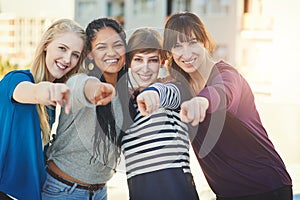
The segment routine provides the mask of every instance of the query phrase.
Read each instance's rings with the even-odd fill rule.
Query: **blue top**
[[[41,136],[40,122],[36,106],[35,104],[22,104],[17,102],[12,99],[13,92],[15,88],[20,82],[25,81],[34,82],[32,74],[27,70],[18,70],[8,73],[0,82],[0,89],[1,93],[0,98],[0,119],[1,123],[0,128],[0,191],[10,195],[18,199],[33,199],[31,200],[41,199],[41,188],[46,176],[44,169],[44,163]]]

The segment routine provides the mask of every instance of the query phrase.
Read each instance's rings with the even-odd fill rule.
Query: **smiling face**
[[[125,64],[125,54],[126,50],[125,45],[119,34],[112,28],[111,27],[107,27],[98,31],[95,35],[95,37],[91,43],[91,49],[92,49],[89,55],[89,58],[93,60],[102,72],[102,73],[107,74],[113,74],[117,75],[117,74]]]
[[[138,86],[143,88],[148,86],[156,81],[158,76],[160,65],[159,51],[153,51],[153,52],[145,53],[138,53],[134,54],[132,59],[130,65],[132,76],[137,84]]]
[[[180,41],[178,37],[178,39],[176,44],[171,48],[171,52],[174,60],[175,62],[181,69],[190,74],[196,72],[200,67],[204,60],[205,56],[205,51],[206,51],[203,43],[199,42],[194,34],[191,34],[191,37],[187,37],[184,41]]]
[[[72,69],[76,66],[79,60],[84,47],[84,42],[82,38],[77,34],[73,32],[68,32],[61,34],[54,39],[53,41],[49,43],[45,49],[46,53],[46,66],[50,74],[50,81],[54,81],[55,79],[59,79],[69,72]]]

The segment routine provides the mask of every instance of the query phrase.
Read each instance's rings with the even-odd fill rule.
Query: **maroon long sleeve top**
[[[191,137],[192,145],[205,176],[210,186],[217,196],[224,197],[236,197],[267,192],[277,189],[286,185],[292,185],[292,181],[280,156],[276,151],[260,119],[260,117],[255,105],[254,96],[248,83],[233,67],[222,61],[216,64],[211,73],[206,86],[198,95],[207,98],[210,104],[204,122],[200,123],[195,132]]]

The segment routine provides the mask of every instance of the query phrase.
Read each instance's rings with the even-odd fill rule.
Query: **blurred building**
[[[154,27],[163,29],[166,18],[172,13],[180,11],[192,11],[199,15],[216,41],[218,47],[214,53],[214,58],[223,59],[235,66],[250,82],[255,92],[268,96],[274,95],[280,98],[281,94],[276,88],[287,89],[281,84],[282,74],[279,69],[283,65],[294,73],[292,77],[284,77],[283,81],[292,81],[296,83],[298,79],[296,75],[299,69],[292,64],[297,61],[299,49],[293,43],[298,39],[297,28],[297,15],[300,5],[299,1],[295,0],[282,1],[278,0],[66,0],[62,1],[58,0],[47,1],[33,0],[26,1],[10,0],[0,0],[0,57],[9,59],[18,62],[29,62],[36,46],[36,42],[40,37],[42,31],[46,28],[47,24],[55,19],[65,17],[74,19],[84,27],[92,20],[101,17],[112,17],[120,21],[129,35],[136,27]],[[282,52],[281,45],[292,53],[293,57],[286,63],[284,56],[280,57]],[[286,93],[284,98],[294,102],[295,97],[300,97],[300,91],[292,93]],[[293,42],[288,44],[284,41],[290,36]]]
[[[3,60],[9,60],[13,63],[17,63],[20,66],[24,66],[29,63],[31,59],[37,45],[38,40],[41,36],[45,29],[49,24],[50,20],[45,18],[25,17],[19,17],[15,15],[2,13],[4,14],[0,14],[0,55]]]
[[[5,58],[13,58],[17,57],[21,59],[30,57],[38,39],[41,34],[46,27],[46,22],[52,21],[56,18],[65,17],[73,18],[77,21],[84,27],[93,19],[106,16],[113,17],[119,20],[127,31],[133,30],[138,27],[144,26],[157,27],[163,28],[166,17],[172,13],[180,11],[191,11],[196,13],[201,17],[216,40],[218,44],[218,49],[215,56],[224,58],[233,64],[238,64],[237,57],[240,57],[237,50],[240,33],[240,27],[243,22],[245,12],[249,17],[252,7],[257,7],[259,0],[244,0],[242,1],[230,0],[136,0],[74,0],[64,1],[64,4],[53,1],[53,3],[41,4],[38,0],[33,0],[34,9],[40,12],[31,12],[31,3],[24,4],[24,7],[19,11],[17,6],[12,6],[13,1],[9,2],[2,0],[1,5],[2,14],[0,16],[0,36],[1,46],[0,55]],[[248,24],[246,28],[253,28]],[[226,31],[219,31],[225,27]],[[55,8],[56,12],[52,12]]]

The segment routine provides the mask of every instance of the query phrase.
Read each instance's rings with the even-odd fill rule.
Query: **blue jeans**
[[[90,191],[83,189],[76,188],[77,184],[75,182],[73,186],[69,186],[57,180],[51,176],[47,173],[47,177],[42,189],[42,199],[45,200],[70,200],[68,199],[77,200],[89,200],[90,192]],[[103,187],[103,188],[93,192],[92,200],[107,200],[107,186]]]

